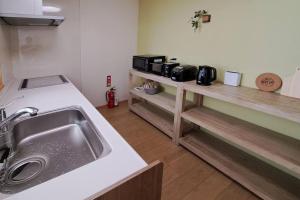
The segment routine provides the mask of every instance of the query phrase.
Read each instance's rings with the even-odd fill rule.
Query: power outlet
[[[112,82],[112,78],[111,75],[109,75],[107,76],[106,85],[107,87],[111,87]]]

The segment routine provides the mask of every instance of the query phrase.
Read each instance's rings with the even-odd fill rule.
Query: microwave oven
[[[152,63],[164,63],[166,61],[166,57],[164,56],[146,55],[141,55],[137,56],[133,56],[133,68],[140,71],[148,72],[152,72]]]

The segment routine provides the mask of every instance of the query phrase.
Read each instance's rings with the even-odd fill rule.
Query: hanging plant
[[[192,25],[192,27],[194,30],[195,31],[200,28],[201,24],[202,23],[206,23],[210,22],[210,17],[211,17],[206,10],[200,10],[195,12],[193,17],[191,17],[190,22]]]

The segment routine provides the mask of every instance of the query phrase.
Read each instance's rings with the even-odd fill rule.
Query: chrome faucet
[[[5,108],[0,109],[0,120],[1,118],[0,125],[0,131],[3,133],[7,132],[8,128],[8,126],[11,122],[20,117],[23,115],[28,114],[31,116],[36,116],[38,112],[38,109],[33,107],[28,107],[19,110],[10,116],[6,118],[6,115]]]
[[[33,116],[37,115],[38,111],[38,109],[33,107],[29,107],[21,109],[16,112],[7,118],[6,119],[6,115],[5,108],[3,107],[1,108],[0,109],[0,152],[6,151],[5,150],[5,149],[9,149],[9,155],[11,151],[13,149],[12,148],[9,143],[10,139],[10,135],[8,131],[9,129],[9,125],[11,122],[25,114],[30,114],[28,115]],[[5,175],[7,164],[7,158],[2,158],[3,154],[2,152],[1,161],[2,160],[3,160],[0,164],[0,182],[4,180],[2,179],[6,176]],[[7,155],[8,158],[10,156],[8,155]]]
[[[24,97],[19,97],[14,99],[11,102],[4,106],[0,106],[0,151],[2,155],[0,159],[1,159],[0,168],[0,182],[2,181],[5,176],[7,165],[7,160],[10,155],[12,148],[10,144],[10,138],[9,129],[10,123],[14,121],[16,119],[26,114],[29,114],[30,116],[34,116],[38,114],[38,109],[33,107],[29,107],[21,109],[16,112],[7,118],[6,115],[5,107],[13,103],[14,101]],[[4,154],[2,153],[9,149],[9,153],[4,159],[3,156]]]
[[[24,98],[24,96],[20,96],[15,98],[14,98],[6,104],[1,105],[0,108],[0,122],[4,121],[6,118],[6,113],[5,108],[12,104],[16,101],[20,99]]]
[[[0,122],[2,122],[6,117],[6,115],[5,108],[1,107],[3,108],[0,108]]]
[[[6,115],[5,108],[1,107],[3,108],[0,108],[0,120],[1,118],[0,125],[0,151],[1,151],[6,148],[11,148],[10,144],[11,140],[11,136],[9,133],[9,127],[10,123],[14,121],[16,119],[26,114],[30,114],[28,115],[33,116],[37,115],[38,111],[38,109],[33,107],[29,107],[21,109],[16,112],[10,116],[6,118]],[[0,167],[1,169],[1,165]]]

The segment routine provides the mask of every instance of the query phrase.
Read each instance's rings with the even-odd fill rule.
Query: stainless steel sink
[[[34,117],[24,118],[15,123],[10,129],[9,138],[10,151],[5,166],[0,175],[1,179],[0,192],[5,193],[16,193],[42,183],[48,180],[64,174],[73,170],[110,154],[111,148],[94,126],[82,109],[77,107],[68,108],[44,113]]]

